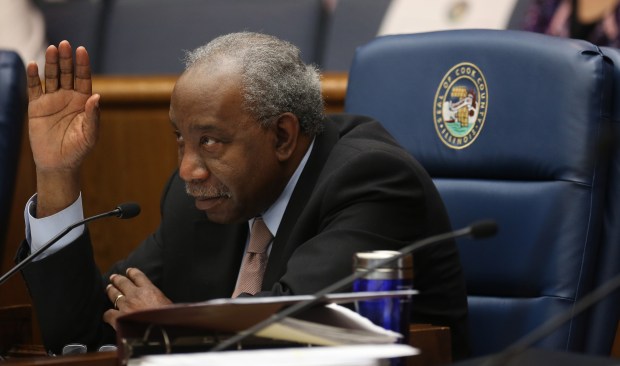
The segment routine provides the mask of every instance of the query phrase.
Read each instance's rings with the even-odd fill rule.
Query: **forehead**
[[[228,65],[216,65],[212,67],[194,67],[183,73],[176,83],[172,93],[170,107],[170,117],[173,124],[183,120],[212,117],[222,117],[241,112],[242,108],[241,77],[237,69]]]

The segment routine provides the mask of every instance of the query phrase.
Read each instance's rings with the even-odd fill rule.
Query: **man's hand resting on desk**
[[[116,309],[110,309],[104,313],[104,321],[110,324],[116,329],[116,319],[120,316],[125,313],[172,304],[172,303],[146,276],[143,272],[135,268],[129,268],[126,272],[126,276],[115,274],[110,277],[110,283],[106,289],[107,295],[111,302],[115,305]]]

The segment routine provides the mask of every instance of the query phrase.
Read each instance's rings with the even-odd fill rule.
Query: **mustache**
[[[220,197],[229,198],[233,197],[229,190],[225,186],[221,184],[216,186],[198,182],[185,182],[185,189],[187,194],[196,198],[218,198]]]

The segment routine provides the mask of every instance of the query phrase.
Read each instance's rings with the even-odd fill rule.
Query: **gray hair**
[[[269,35],[249,32],[242,32],[219,36],[207,44],[187,53],[185,59],[187,70],[193,67],[227,59],[238,63],[241,69],[243,101],[242,108],[256,118],[264,127],[274,122],[274,118],[286,112],[294,113],[299,120],[302,132],[311,136],[320,133],[323,127],[323,101],[321,93],[320,76],[318,69],[314,66],[305,64],[301,59],[299,49],[292,44]]]

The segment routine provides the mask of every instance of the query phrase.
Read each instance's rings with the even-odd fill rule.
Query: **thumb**
[[[99,105],[100,99],[100,94],[94,94],[86,101],[85,106],[85,114],[86,118],[85,125],[83,126],[85,135],[86,135],[91,146],[96,142],[98,136],[98,132],[100,111]]]
[[[98,94],[92,94],[87,100],[85,104],[85,110],[86,116],[88,120],[97,121],[98,123],[99,117],[99,109],[100,95]]]
[[[120,311],[113,309],[109,309],[104,313],[103,318],[104,322],[108,323],[109,324],[116,330],[116,324],[117,318],[121,315]]]

